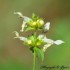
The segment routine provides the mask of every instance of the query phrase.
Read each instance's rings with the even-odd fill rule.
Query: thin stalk
[[[36,56],[35,47],[34,49],[34,59],[33,70],[36,70]]]

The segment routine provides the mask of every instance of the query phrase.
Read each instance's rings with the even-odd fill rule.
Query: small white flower
[[[43,33],[42,35],[41,33],[38,37],[38,39],[43,39],[44,37]]]
[[[13,13],[19,15],[19,17],[23,17],[22,13],[20,12],[15,12]]]
[[[19,31],[23,32],[25,27],[26,27],[26,22],[24,20],[23,23],[21,27],[23,28]]]
[[[27,41],[27,38],[25,37],[19,37],[19,39],[23,41]]]
[[[19,33],[16,31],[12,32],[15,33],[16,37],[13,38],[18,38],[19,37]]]
[[[46,31],[50,29],[50,22],[47,22],[44,26],[44,30]]]
[[[44,45],[43,50],[45,52],[47,48],[54,44],[59,45],[65,42],[61,40],[57,40],[55,41],[51,39],[49,39],[45,37],[42,39],[45,43],[46,43],[48,44]]]
[[[47,48],[51,46],[53,44],[46,44],[45,46],[44,44],[43,51],[44,52],[45,52]]]
[[[53,42],[55,43],[53,44],[59,45],[65,42],[61,40],[57,40]]]
[[[13,13],[19,15],[19,17],[22,17],[26,23],[30,23],[28,22],[32,19],[31,18],[24,16],[23,15],[21,12],[15,12]]]
[[[24,16],[24,21],[27,23],[29,23],[32,19],[28,17]]]
[[[45,37],[44,36],[43,41],[50,44],[53,44],[55,42],[51,39],[49,39]]]
[[[63,43],[65,42],[61,40],[57,40],[55,41],[51,39],[49,39],[45,37],[44,36],[43,41],[47,43],[59,45]]]
[[[17,38],[23,41],[27,41],[27,38],[26,37],[22,37],[18,35],[20,34],[16,31],[13,32],[15,33],[16,37],[13,38]]]

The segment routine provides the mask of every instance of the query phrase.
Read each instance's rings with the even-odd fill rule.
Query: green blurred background
[[[12,13],[15,11],[19,11],[23,13],[23,15],[31,17],[31,16],[33,12],[39,16],[43,18],[44,18],[45,22],[50,21],[51,23],[51,27],[48,33],[46,34],[48,38],[50,38],[54,40],[60,39],[64,41],[65,41],[65,43],[59,46],[53,45],[52,47],[48,48],[46,52],[45,53],[45,59],[43,63],[42,63],[40,59],[37,59],[36,66],[36,70],[44,70],[39,68],[43,65],[53,66],[56,65],[56,66],[58,65],[62,66],[60,65],[70,66],[70,0],[0,0],[0,70],[32,70],[33,64],[33,56],[29,50],[29,48],[24,46],[21,41],[18,40],[14,40],[13,38],[15,35],[11,33],[16,30],[19,31],[21,29],[22,19],[20,19],[15,15]],[[26,34],[25,32],[24,36]],[[57,70],[56,68],[55,70]],[[70,70],[69,68],[68,70]]]

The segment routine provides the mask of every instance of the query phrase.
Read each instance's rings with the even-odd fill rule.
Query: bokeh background
[[[31,17],[32,13],[34,13],[43,18],[44,18],[45,22],[50,21],[51,23],[51,27],[48,33],[46,34],[48,38],[54,39],[55,40],[60,39],[64,41],[65,41],[65,43],[59,46],[53,45],[52,47],[48,48],[46,52],[45,53],[45,59],[43,63],[42,63],[40,59],[38,57],[36,64],[36,70],[43,70],[45,69],[41,69],[39,68],[43,65],[52,66],[57,65],[55,66],[59,65],[62,66],[60,65],[70,66],[70,0],[0,0],[0,70],[32,70],[33,64],[33,56],[31,52],[30,53],[29,48],[24,46],[21,41],[13,39],[15,35],[12,32],[16,30],[17,31],[19,31],[21,29],[22,19],[18,18],[17,16],[12,13],[15,11],[19,11],[23,13],[23,15]],[[23,33],[23,35],[25,35],[28,33]],[[55,70],[57,70],[56,68]],[[68,70],[70,70],[69,68]]]

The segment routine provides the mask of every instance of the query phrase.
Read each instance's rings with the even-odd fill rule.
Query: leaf
[[[34,30],[34,28],[30,27],[28,27],[28,29],[27,27],[25,31]]]
[[[44,58],[44,53],[42,49],[37,47],[35,49],[37,54],[41,59],[43,62]]]

